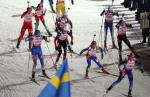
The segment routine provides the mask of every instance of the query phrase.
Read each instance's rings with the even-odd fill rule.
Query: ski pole
[[[103,41],[102,34],[102,30],[104,18],[104,16],[103,14],[102,20],[101,27],[100,31],[99,36],[98,44],[100,44],[100,40],[101,42],[101,46],[103,46]],[[101,37],[101,40],[100,39]]]
[[[27,1],[28,6],[29,8],[30,2],[30,1]]]
[[[114,0],[112,0],[112,5],[113,7]]]
[[[27,73],[27,78],[29,75],[29,71],[30,59],[30,50],[29,52],[28,62]]]
[[[93,37],[93,42],[95,40],[96,34],[94,34]]]
[[[52,60],[54,66],[54,61],[52,57],[51,52],[47,43],[48,42],[45,42],[49,52],[51,60]],[[56,67],[55,69],[57,70]]]

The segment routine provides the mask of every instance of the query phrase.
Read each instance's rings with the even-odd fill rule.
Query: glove
[[[73,41],[69,42],[72,44],[70,45],[73,45]]]

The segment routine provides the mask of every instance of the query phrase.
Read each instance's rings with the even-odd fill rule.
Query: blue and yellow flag
[[[50,79],[48,83],[45,87],[41,92],[38,97],[71,97],[71,91],[70,80],[70,76],[68,68],[68,63],[67,59],[65,60],[64,61],[60,68],[56,73],[55,76],[54,76]]]

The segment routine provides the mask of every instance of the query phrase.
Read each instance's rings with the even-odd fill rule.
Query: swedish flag
[[[53,76],[45,87],[41,92],[38,97],[71,97],[71,93],[70,80],[70,76],[68,68],[68,63],[67,59],[65,60],[64,61],[59,70],[57,71],[55,76]]]

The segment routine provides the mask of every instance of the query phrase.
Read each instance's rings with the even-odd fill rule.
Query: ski
[[[128,97],[134,97],[132,95],[128,95],[123,93],[121,93],[123,96]]]
[[[95,81],[91,79],[93,78],[88,78],[84,77],[83,78],[75,79],[71,81],[73,83],[77,83],[81,81],[88,80],[94,83]]]
[[[95,72],[99,73],[103,73],[107,75],[115,76],[116,77],[120,77],[118,75],[110,73],[106,73],[98,70]]]
[[[75,83],[77,83],[81,81],[88,80],[94,83],[96,81],[92,80],[99,77],[103,77],[103,75],[96,75],[98,76],[89,77],[85,77],[77,79],[74,79],[70,82]]]
[[[50,77],[42,75],[38,75],[38,77],[44,77],[42,78],[52,79]]]
[[[30,77],[29,76],[30,81],[34,82],[35,84],[40,85],[36,80]]]

